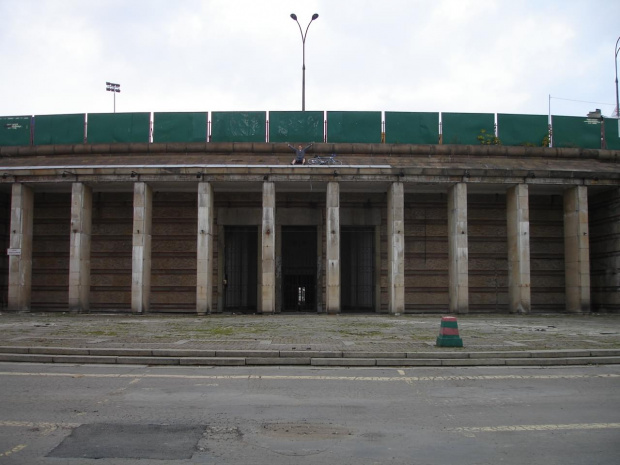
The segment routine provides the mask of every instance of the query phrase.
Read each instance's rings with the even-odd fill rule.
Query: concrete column
[[[340,247],[340,226],[339,195],[339,183],[330,181],[327,185],[326,208],[326,312],[332,314],[341,312]]]
[[[213,188],[211,184],[207,182],[200,182],[198,185],[198,220],[197,243],[197,282],[196,291],[197,313],[200,315],[210,314],[213,310],[213,246],[214,226],[213,222],[214,214],[214,197]]]
[[[527,184],[520,184],[507,189],[507,223],[508,257],[509,299],[509,309],[511,313],[530,313],[531,307],[530,245],[529,210],[529,193]]]
[[[395,182],[390,185],[388,192],[387,230],[388,238],[388,310],[390,314],[400,314],[405,312],[405,305],[404,252],[405,247],[404,240],[404,185],[400,182]]]
[[[88,312],[90,308],[90,271],[91,265],[90,261],[91,247],[92,215],[92,189],[85,184],[76,182],[72,186],[71,215],[70,248],[69,281],[69,311],[77,313]]]
[[[225,298],[225,289],[224,283],[225,251],[224,253],[225,245],[225,230],[224,226],[218,224],[217,228],[218,234],[217,246],[218,254],[218,281],[217,285],[218,293],[217,308],[217,312],[219,313],[223,312],[224,308]]]
[[[134,186],[133,242],[132,255],[132,311],[135,313],[145,313],[149,311],[150,303],[151,271],[152,209],[152,188],[143,182],[137,182]]]
[[[590,312],[590,270],[588,216],[588,199],[587,186],[577,186],[564,192],[564,224],[566,307],[567,311],[577,313]]]
[[[322,314],[325,310],[323,306],[323,273],[324,269],[323,250],[323,237],[324,225],[322,219],[321,222],[317,227],[317,281],[316,292],[317,312]]]
[[[31,299],[33,224],[34,194],[31,188],[19,183],[13,183],[12,188],[10,232],[9,278],[8,291],[8,311],[30,312]]]
[[[275,184],[272,182],[263,182],[263,189],[262,227],[261,256],[261,306],[260,311],[265,314],[273,314],[275,310],[276,301],[275,296],[275,239],[276,235],[275,212],[276,205]]]
[[[448,229],[449,251],[449,309],[451,313],[467,313],[469,309],[468,306],[468,243],[467,220],[467,185],[464,183],[457,183],[449,189],[448,196]]]

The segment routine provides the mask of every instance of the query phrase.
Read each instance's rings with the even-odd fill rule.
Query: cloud
[[[288,16],[295,11],[304,32],[313,12],[321,15],[310,26],[306,42],[306,99],[309,110],[364,110],[547,113],[548,94],[588,101],[614,101],[612,48],[617,34],[616,20],[620,13],[620,4],[598,3],[596,8],[577,0],[502,2],[495,0],[391,0],[387,3],[367,0],[273,0],[261,3],[254,0],[185,0],[173,3],[165,0],[110,0],[106,2],[75,0],[0,0],[0,54],[5,72],[0,75],[1,111],[4,115],[112,111],[112,96],[105,92],[105,81],[120,82],[122,93],[116,96],[118,111],[297,110],[301,105],[302,44],[298,25]],[[590,104],[556,104],[557,109],[568,114],[582,114]]]

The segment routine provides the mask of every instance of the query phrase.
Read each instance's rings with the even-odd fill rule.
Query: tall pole
[[[120,84],[108,82],[106,82],[106,91],[108,91],[113,92],[114,100],[114,114],[116,111],[115,101],[116,93],[120,93]]]
[[[615,47],[615,75],[616,97],[616,115],[619,119],[620,117],[620,104],[618,88],[618,67],[617,63],[618,55],[620,51],[619,42],[620,44],[620,37],[619,37],[616,42]]]
[[[312,17],[306,28],[305,33],[304,33],[296,15],[294,13],[289,16],[297,22],[300,32],[302,40],[302,111],[305,111],[305,50],[305,42],[309,27],[312,22],[317,19],[319,15],[315,13]]]

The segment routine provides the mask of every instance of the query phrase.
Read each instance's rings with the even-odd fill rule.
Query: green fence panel
[[[269,141],[274,143],[285,142],[323,142],[324,138],[324,113],[320,111],[271,111],[269,114]]]
[[[182,142],[207,142],[207,112],[155,112],[153,126],[153,141],[165,143]]]
[[[30,145],[31,137],[31,116],[7,116],[5,117],[0,117],[0,146],[9,146]]]
[[[502,145],[511,146],[547,146],[548,134],[548,115],[542,115],[504,114],[497,114],[498,137],[501,141]]]
[[[442,113],[442,144],[449,144],[480,145],[480,141],[477,137],[483,134],[493,137],[495,133],[494,126],[494,114],[490,113]]]
[[[81,144],[84,142],[85,114],[71,114],[67,115],[35,115],[34,120],[34,145],[69,144]]]
[[[146,112],[142,113],[89,113],[87,127],[87,140],[89,144],[104,143],[128,143],[149,142],[150,122],[150,113]]]
[[[560,116],[552,115],[552,139],[554,147],[572,147],[601,149],[601,121],[594,119],[589,119],[585,117],[565,116]]]
[[[397,144],[437,144],[439,135],[439,112],[385,112],[385,139],[386,143]]]
[[[266,112],[257,112],[212,112],[211,142],[266,142]]]
[[[606,118],[604,122],[605,124],[605,129],[606,143],[607,149],[614,150],[620,150],[620,119],[612,118]]]
[[[329,111],[327,114],[327,142],[336,143],[381,143],[381,112],[341,111]]]

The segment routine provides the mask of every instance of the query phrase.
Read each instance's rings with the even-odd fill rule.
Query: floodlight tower
[[[114,98],[114,113],[116,112],[115,99],[116,93],[120,93],[121,92],[120,88],[120,84],[108,82],[106,82],[106,91],[108,91],[113,92]]]

